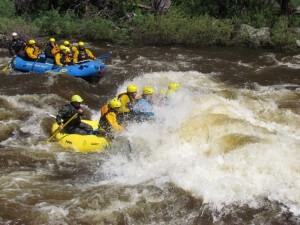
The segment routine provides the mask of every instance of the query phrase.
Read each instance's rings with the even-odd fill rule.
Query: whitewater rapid
[[[113,156],[98,168],[98,173],[105,174],[106,179],[94,185],[99,185],[115,183],[119,185],[135,185],[144,183],[162,186],[168,183],[172,183],[208,203],[214,209],[220,211],[226,209],[226,213],[230,213],[230,206],[235,205],[242,206],[246,204],[254,208],[262,207],[266,200],[282,203],[284,210],[288,210],[298,217],[300,210],[300,173],[299,169],[300,161],[299,151],[300,141],[300,116],[290,110],[279,109],[279,100],[295,93],[279,85],[275,87],[267,87],[257,86],[254,90],[244,89],[235,89],[215,80],[213,74],[205,74],[193,71],[188,72],[171,72],[149,73],[136,78],[125,83],[118,89],[117,94],[123,92],[128,84],[133,83],[139,86],[152,85],[157,93],[173,81],[180,82],[182,89],[175,94],[169,97],[167,103],[155,105],[154,109],[156,117],[154,121],[130,124],[124,135],[130,140],[134,155],[131,160],[122,155]],[[158,103],[161,96],[157,96]]]

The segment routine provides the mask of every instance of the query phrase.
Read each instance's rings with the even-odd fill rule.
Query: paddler
[[[105,136],[111,137],[111,134],[113,131],[120,132],[124,131],[124,128],[120,125],[118,120],[119,120],[118,116],[119,114],[119,110],[122,105],[120,101],[118,99],[114,98],[109,101],[109,104],[103,106],[101,110],[101,117],[99,121],[99,133],[104,135]]]
[[[54,38],[50,38],[49,41],[48,45],[47,43],[44,53],[45,51],[46,62],[51,63],[55,62],[54,61],[54,58],[55,56],[60,50],[59,46],[56,44],[56,40]]]
[[[93,59],[97,59],[96,58],[93,54],[89,49],[85,48],[85,43],[83,42],[79,42],[78,45],[77,51],[75,51],[74,58],[74,62],[78,62],[86,60],[90,59],[88,58],[95,60]]]
[[[152,105],[153,104],[152,100],[154,92],[154,89],[150,86],[145,86],[143,89],[143,93],[140,99],[138,100],[137,101],[132,110],[132,113],[135,115],[140,117],[141,119],[149,117],[154,116]]]
[[[65,44],[63,45],[70,49],[70,52],[66,52],[68,53],[68,56],[72,63],[73,61],[74,63],[74,57],[75,53],[77,50],[77,49],[74,45],[70,45],[70,42],[67,40],[65,40],[63,44]]]
[[[131,111],[135,104],[138,99],[137,96],[138,87],[135,85],[131,84],[127,86],[127,91],[126,93],[122,93],[118,95],[118,98],[122,104],[119,111],[120,115],[124,121],[131,113]]]
[[[28,44],[25,48],[25,59],[28,61],[37,61],[39,58],[39,54],[40,56],[41,52],[37,46],[36,47],[36,43],[35,40],[30,40],[29,39]]]
[[[68,50],[70,53],[70,49],[63,45],[60,46],[60,50],[55,56],[55,61],[56,65],[61,66],[67,66],[71,64],[72,64],[71,60],[68,55]]]
[[[23,39],[19,38],[17,33],[15,32],[13,32],[12,35],[12,40],[9,46],[9,51],[12,57],[14,57],[18,56],[22,58],[26,57],[25,56],[25,51],[26,43]]]
[[[83,100],[79,95],[73,95],[71,98],[71,102],[60,109],[56,118],[56,121],[59,126],[58,130],[62,131],[63,130],[63,128],[66,133],[73,134],[80,134],[84,135],[91,134],[93,130],[92,126],[89,125],[85,123],[81,122],[81,118],[80,118],[84,113],[81,107],[81,102],[82,104]],[[78,116],[74,119],[68,123],[68,125],[64,128],[62,124],[66,122],[76,114],[78,112]]]
[[[179,83],[175,82],[173,82],[169,84],[168,88],[167,95],[171,94],[179,90],[180,90],[181,87],[180,87]]]

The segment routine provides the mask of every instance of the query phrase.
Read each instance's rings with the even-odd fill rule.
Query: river
[[[132,47],[107,44],[94,44],[90,47],[96,56],[110,52],[112,57],[105,61],[108,71],[99,82],[89,82],[66,75],[25,73],[10,71],[0,75],[0,175],[0,224],[14,225],[19,224],[119,224],[146,225],[250,224],[300,224],[300,55],[256,49],[224,48],[140,47]],[[173,81],[180,83],[182,89],[168,99],[167,104],[154,104],[155,120],[129,124],[120,139],[129,139],[131,152],[128,152],[128,146],[117,138],[110,152],[83,154],[63,149],[55,142],[44,144],[50,134],[50,128],[55,119],[47,117],[47,113],[56,114],[59,108],[68,102],[72,94],[80,94],[84,101],[85,118],[100,119],[99,110],[109,99],[126,90],[127,85],[133,83],[140,87],[151,84],[157,93]],[[1,49],[0,66],[6,65],[10,59],[7,52]],[[156,103],[161,98],[156,94]]]

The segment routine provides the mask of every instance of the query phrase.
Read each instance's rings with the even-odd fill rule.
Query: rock
[[[300,46],[300,40],[296,40],[296,44],[299,48]]]
[[[10,40],[9,39],[6,35],[2,34],[0,34],[0,47],[7,47],[9,43]]]
[[[244,37],[246,37],[245,36],[249,38],[248,41],[249,41],[257,47],[262,46],[270,45],[271,41],[271,35],[270,28],[266,27],[260,28],[261,29],[256,29],[248,25],[244,24],[242,24],[240,28],[239,34]]]
[[[290,28],[287,30],[297,38],[295,39],[300,39],[300,28],[296,27],[292,28]]]

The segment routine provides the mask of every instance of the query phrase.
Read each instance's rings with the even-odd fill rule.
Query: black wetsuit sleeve
[[[58,115],[56,117],[56,121],[58,125],[61,125],[62,124],[62,120],[64,120],[69,113],[70,110],[69,107],[65,106],[63,108],[59,110]]]

